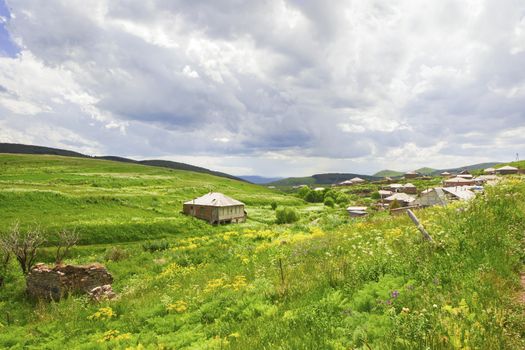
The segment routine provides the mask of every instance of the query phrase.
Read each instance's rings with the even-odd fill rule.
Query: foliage
[[[12,254],[18,262],[23,274],[26,275],[35,262],[37,251],[44,242],[45,240],[42,233],[39,228],[31,228],[23,232],[19,229],[19,224],[15,223],[11,228],[9,232],[0,238],[0,244],[2,251]]]
[[[145,252],[146,251],[153,253],[153,252],[166,250],[170,248],[169,242],[165,241],[157,241],[151,242],[147,241],[149,242],[145,242],[141,245]]]
[[[75,230],[70,231],[66,229],[63,229],[58,232],[57,245],[55,259],[55,264],[60,264],[67,255],[71,248],[76,245],[79,239],[79,236]]]
[[[270,205],[272,210],[276,210],[277,206],[278,206],[277,202],[273,201],[272,201]]]
[[[276,214],[276,223],[279,224],[291,223],[295,222],[299,220],[299,215],[298,213],[295,209],[286,207],[284,208],[280,208],[275,212]]]
[[[327,197],[329,196],[325,197],[324,201],[324,205],[330,207],[334,208],[335,203],[334,199],[331,197]]]
[[[72,167],[58,175],[49,164],[29,167],[22,161],[17,173],[12,168],[14,159],[0,170],[0,180],[10,189],[0,191],[9,202],[2,207],[9,218],[23,216],[26,209],[49,233],[72,218],[84,242],[72,249],[68,262],[80,264],[104,260],[109,249],[117,249],[120,259],[110,259],[105,263],[115,280],[113,287],[118,299],[97,304],[86,302],[86,297],[71,297],[56,303],[32,303],[24,298],[25,280],[15,264],[10,263],[4,288],[0,289],[0,348],[145,349],[260,349],[269,348],[292,349],[525,349],[525,316],[515,294],[520,289],[518,275],[525,259],[523,236],[525,229],[525,184],[520,177],[510,177],[470,202],[419,210],[417,215],[433,238],[433,242],[425,242],[407,216],[390,216],[384,212],[356,220],[347,219],[343,210],[324,210],[322,204],[305,204],[297,198],[253,188],[248,184],[202,178],[193,187],[190,176],[174,172],[181,180],[161,169],[155,174],[149,169],[133,170],[121,164],[110,171],[86,167],[85,160],[78,160],[82,170]],[[215,227],[179,215],[181,200],[199,192],[200,186],[223,186],[249,202],[250,221],[244,224]],[[300,214],[300,220],[292,225],[274,225],[274,212],[268,209],[272,199],[279,203],[279,211],[290,206]],[[151,253],[142,249],[142,243],[159,241],[169,242],[169,248]],[[111,173],[109,179],[96,180],[97,188],[80,172]],[[54,259],[53,248],[42,248],[38,259],[51,263]],[[153,197],[158,198],[157,214],[150,208]],[[85,181],[90,184],[65,185],[62,181]],[[146,176],[170,176],[166,182]],[[351,195],[352,200],[367,199],[356,192]],[[55,198],[54,192],[39,192],[44,188],[61,193]],[[41,206],[42,212],[33,211],[33,205]],[[80,202],[86,208],[75,211]],[[99,225],[106,226],[104,230],[93,229]]]
[[[401,207],[401,205],[397,199],[395,199],[390,203],[389,208],[392,209],[396,209]]]

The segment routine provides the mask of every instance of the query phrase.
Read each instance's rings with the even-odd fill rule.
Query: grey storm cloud
[[[80,151],[147,157],[230,157],[232,169],[257,173],[283,173],[281,162],[294,158],[302,159],[296,171],[308,171],[319,164],[319,171],[350,171],[349,166],[369,171],[377,167],[429,165],[429,159],[446,167],[452,162],[507,159],[524,146],[521,131],[525,126],[525,4],[520,0],[412,1],[303,1],[289,0],[253,1],[65,1],[7,0],[12,13],[6,27],[21,51],[17,57],[0,57],[0,139],[72,147]],[[269,159],[275,159],[275,169],[269,168]],[[23,128],[30,121],[33,128]]]

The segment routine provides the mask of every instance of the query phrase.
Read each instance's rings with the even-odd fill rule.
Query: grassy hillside
[[[22,223],[39,222],[47,229],[71,224],[81,229],[85,245],[75,248],[66,263],[84,264],[97,261],[104,263],[114,277],[118,300],[91,303],[85,296],[74,296],[56,303],[35,303],[26,299],[24,279],[13,260],[9,266],[4,286],[0,288],[0,348],[87,349],[466,349],[521,349],[525,347],[525,312],[517,297],[520,290],[519,275],[525,256],[525,184],[521,178],[512,176],[496,187],[488,187],[486,193],[471,202],[421,210],[416,213],[433,238],[432,242],[424,241],[414,225],[406,216],[393,217],[381,214],[361,219],[348,219],[343,209],[308,205],[296,199],[255,185],[200,174],[105,161],[42,156],[0,155],[0,206],[2,228],[18,217]],[[218,190],[245,201],[251,218],[246,224],[213,227],[179,214],[181,201],[210,190]],[[269,205],[271,201],[300,210],[301,220],[295,224],[275,225]],[[159,236],[170,245],[166,249],[153,252],[143,248],[144,243],[130,239],[152,239]],[[39,261],[52,262],[53,248],[46,248],[39,255]]]
[[[211,191],[219,191],[245,202],[251,210],[250,217],[257,220],[260,209],[275,201],[280,204],[301,204],[298,199],[287,197],[263,187],[237,181],[194,172],[166,169],[112,161],[41,155],[0,155],[0,227],[7,227],[17,220],[24,226],[36,222],[49,232],[55,231],[62,227],[75,228],[81,233],[83,243],[117,242],[166,237],[188,232],[195,229],[211,230],[207,224],[180,214],[183,202]],[[250,221],[245,225],[255,225],[257,221]]]
[[[93,156],[93,157],[76,152],[60,149],[31,145],[4,143],[0,143],[0,153],[15,154],[55,155],[70,157],[74,157],[98,159],[117,161],[118,162],[131,163],[162,167],[173,169],[190,171],[202,173],[238,180],[245,181],[232,175],[184,163],[164,160],[143,160],[139,161],[132,159],[116,156]]]
[[[384,169],[386,170],[382,170],[374,174],[373,176],[378,177],[398,177],[403,175],[404,173],[399,171]]]

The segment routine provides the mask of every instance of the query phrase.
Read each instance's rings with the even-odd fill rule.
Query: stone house
[[[221,193],[211,192],[195,199],[188,201],[183,204],[183,214],[190,215],[209,222],[211,224],[234,223],[245,222],[246,220],[247,214],[245,210],[245,204],[239,201],[229,197]]]

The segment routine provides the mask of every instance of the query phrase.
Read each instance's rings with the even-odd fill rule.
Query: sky
[[[92,155],[116,155],[144,159],[156,158],[180,161],[238,175],[303,176],[325,172],[373,173],[382,169],[410,170],[425,166],[447,168],[489,161],[508,161],[525,152],[525,2],[521,0],[401,0],[397,1],[367,0],[325,1],[299,0],[229,1],[219,0],[127,1],[107,0],[0,0],[0,142],[22,143],[69,149]]]

